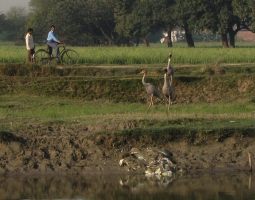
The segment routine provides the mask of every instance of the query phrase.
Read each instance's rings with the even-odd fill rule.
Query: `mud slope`
[[[191,135],[187,132],[173,137],[172,133],[158,134],[134,134],[130,133],[126,134],[93,134],[88,127],[81,125],[75,125],[69,126],[54,124],[48,126],[34,125],[29,125],[22,129],[16,132],[0,132],[0,169],[1,173],[43,173],[60,172],[76,173],[116,172],[127,172],[125,168],[120,168],[118,165],[120,159],[128,155],[132,148],[137,148],[145,158],[149,156],[150,152],[156,152],[165,148],[171,152],[178,167],[186,173],[190,173],[194,171],[241,170],[248,170],[248,152],[255,153],[254,129],[248,129],[243,131],[234,132],[231,130],[221,130],[221,134],[213,134],[207,135],[195,132]],[[131,172],[139,172],[139,169],[131,170]]]

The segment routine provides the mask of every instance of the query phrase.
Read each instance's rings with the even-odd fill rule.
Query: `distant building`
[[[184,39],[185,31],[184,31],[180,29],[176,29],[172,31],[171,34],[171,40],[172,42],[176,42]],[[164,31],[162,34],[162,38],[160,40],[161,43],[166,43],[169,38],[168,37],[168,33]]]
[[[240,32],[239,30],[236,36],[236,39],[241,41],[250,42],[255,42],[255,33],[252,32],[247,30],[241,30]]]

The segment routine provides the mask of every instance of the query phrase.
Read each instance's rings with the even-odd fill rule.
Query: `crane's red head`
[[[145,74],[146,76],[147,72],[147,71],[143,69],[140,73],[141,74]]]

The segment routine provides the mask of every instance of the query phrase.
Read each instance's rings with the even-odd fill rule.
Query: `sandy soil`
[[[62,125],[43,126],[41,125],[27,125],[26,127],[16,132],[1,132],[0,137],[0,172],[3,173],[49,173],[64,172],[77,173],[100,172],[107,172],[111,171],[118,172],[127,172],[128,169],[119,167],[119,160],[127,156],[132,148],[137,148],[145,158],[149,156],[149,152],[155,152],[159,150],[166,149],[170,151],[173,155],[173,159],[180,170],[189,173],[195,171],[249,170],[248,156],[248,152],[251,152],[252,158],[255,151],[255,142],[254,138],[237,134],[227,136],[229,137],[219,138],[215,136],[206,137],[195,137],[192,141],[184,136],[180,138],[173,138],[171,139],[159,134],[155,140],[155,136],[146,135],[126,136],[110,134],[105,135],[92,133],[89,128],[81,125],[68,126]]]

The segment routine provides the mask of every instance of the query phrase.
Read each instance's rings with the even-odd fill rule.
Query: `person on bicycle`
[[[59,50],[58,45],[63,43],[59,40],[57,38],[55,35],[54,30],[55,32],[55,27],[56,26],[52,25],[48,34],[47,40],[47,44],[49,49],[49,53],[52,57],[52,49],[56,49],[56,56],[59,62]]]
[[[32,34],[33,34],[33,30],[32,28],[28,28],[27,32],[25,36],[26,48],[28,53],[27,56],[27,60],[29,63],[33,63],[34,59],[35,50],[35,46]]]

